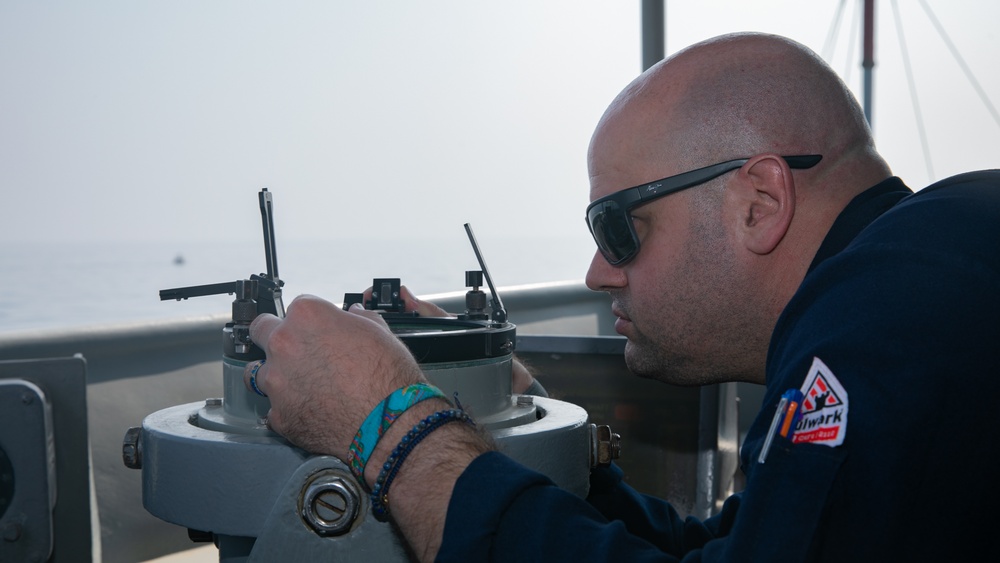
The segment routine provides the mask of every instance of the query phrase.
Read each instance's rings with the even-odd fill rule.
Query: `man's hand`
[[[283,321],[272,315],[260,315],[250,324],[251,339],[265,351],[267,360],[255,374],[257,386],[270,397],[271,405],[268,421],[271,428],[299,446],[312,452],[331,454],[344,459],[355,432],[372,408],[394,390],[405,385],[425,380],[421,371],[404,344],[394,336],[379,315],[357,306],[346,312],[328,302],[312,296],[300,296],[289,304]],[[249,382],[249,368],[244,377]]]
[[[251,392],[250,379],[252,372],[258,388],[270,397],[269,426],[291,442],[311,452],[331,454],[344,460],[356,431],[371,410],[391,392],[406,385],[426,380],[406,346],[394,336],[379,315],[356,304],[348,312],[314,296],[299,296],[288,305],[284,320],[268,314],[258,316],[249,327],[252,340],[267,354],[265,363],[248,362],[243,379]],[[438,428],[418,444],[407,457],[389,491],[390,513],[420,561],[432,561],[441,544],[448,504],[456,480],[474,458],[491,448],[489,442],[476,430],[464,424],[451,423]],[[444,399],[428,399],[404,411],[372,450],[363,478],[370,488],[392,449],[415,424],[433,412],[451,407]]]
[[[400,287],[400,296],[404,303],[404,312],[415,312],[424,317],[454,317],[455,315],[449,313],[435,304],[430,302],[419,300],[405,285]],[[370,287],[363,292],[363,299],[365,303],[372,298],[373,287]]]

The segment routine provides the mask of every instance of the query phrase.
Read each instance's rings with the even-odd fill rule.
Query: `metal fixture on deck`
[[[260,561],[361,556],[378,561],[407,561],[404,543],[392,526],[379,522],[371,515],[368,497],[342,460],[331,456],[315,456],[293,446],[265,425],[270,400],[247,391],[242,378],[247,362],[263,358],[263,352],[249,339],[249,325],[259,313],[284,314],[280,290],[285,283],[278,277],[271,194],[265,189],[258,194],[264,231],[267,272],[234,282],[164,290],[159,293],[162,300],[226,293],[233,294],[232,321],[223,328],[223,397],[168,408],[148,415],[140,427],[128,429],[123,444],[123,461],[128,467],[142,470],[143,505],[152,515],[189,529],[191,538],[216,542],[224,561]],[[587,495],[590,467],[610,462],[618,453],[621,439],[608,428],[589,424],[587,412],[578,406],[549,398],[514,395],[511,385],[516,326],[510,323],[469,224],[464,225],[482,271],[466,272],[466,312],[456,317],[424,317],[405,311],[399,278],[375,278],[371,298],[366,303],[362,294],[345,294],[344,308],[356,302],[379,312],[392,330],[409,348],[430,381],[450,396],[456,395],[481,426],[489,430],[501,450],[523,464],[543,472],[562,487],[580,496]],[[491,292],[489,301],[480,289],[485,281]]]

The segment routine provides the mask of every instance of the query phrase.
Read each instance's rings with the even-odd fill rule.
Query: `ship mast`
[[[863,23],[864,27],[863,40],[863,58],[862,62],[863,72],[863,108],[865,117],[870,127],[872,124],[872,101],[874,57],[874,0],[864,0],[864,19]]]
[[[665,11],[664,0],[642,0],[641,6],[642,44],[642,70],[645,71],[665,56]]]

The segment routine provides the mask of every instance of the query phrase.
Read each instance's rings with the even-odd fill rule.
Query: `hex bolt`
[[[516,399],[516,405],[519,407],[528,407],[533,406],[533,396],[529,395],[518,395]]]
[[[311,480],[303,492],[301,515],[304,521],[320,536],[334,536],[348,531],[358,515],[360,503],[359,495],[353,480],[346,480],[336,475],[322,474]]]
[[[133,469],[142,469],[142,454],[141,427],[130,427],[126,433],[123,442],[122,451],[123,461],[126,466]]]
[[[205,401],[205,405],[208,407],[214,407],[221,406],[222,404],[222,399],[220,398],[207,398]]]
[[[598,467],[607,466],[615,459],[619,458],[621,450],[621,437],[619,434],[612,432],[609,425],[599,425],[591,424],[591,468]]]

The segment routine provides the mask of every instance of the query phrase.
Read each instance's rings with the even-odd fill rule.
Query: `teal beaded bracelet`
[[[346,461],[352,473],[364,485],[364,471],[369,458],[381,437],[399,416],[410,407],[424,400],[435,398],[447,399],[443,392],[431,385],[423,383],[418,383],[403,387],[394,391],[377,405],[373,409],[359,428],[350,445]]]
[[[451,409],[436,412],[428,416],[414,426],[401,440],[386,460],[372,488],[371,496],[372,514],[379,521],[387,521],[389,516],[388,499],[388,493],[389,487],[396,476],[405,459],[417,444],[433,431],[450,422],[461,421],[475,427],[475,423],[469,415],[460,409]]]

